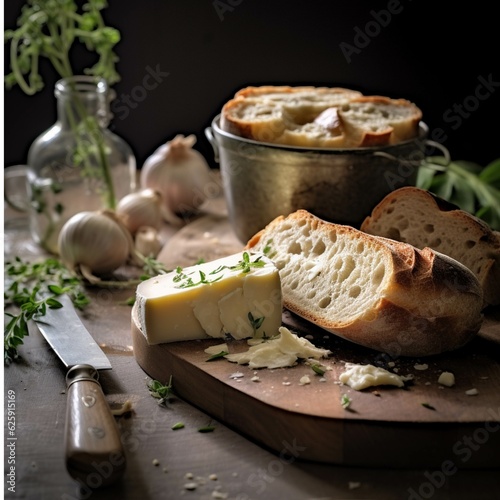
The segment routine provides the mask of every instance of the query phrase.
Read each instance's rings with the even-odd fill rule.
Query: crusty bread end
[[[408,244],[367,234],[351,227],[326,222],[302,209],[289,215],[276,218],[247,243],[247,248],[267,252],[280,271],[284,304],[287,309],[326,330],[358,344],[396,356],[427,356],[459,348],[472,339],[479,330],[482,322],[482,289],[475,275],[456,260],[427,248],[419,250]]]

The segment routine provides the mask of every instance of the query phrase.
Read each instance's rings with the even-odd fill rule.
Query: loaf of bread
[[[395,356],[427,356],[459,348],[472,339],[479,330],[483,319],[481,311],[483,299],[481,287],[475,275],[456,260],[427,248],[420,250],[408,244],[370,235],[348,226],[325,222],[303,209],[289,215],[277,217],[247,243],[247,249],[265,252],[279,269],[282,286],[283,304],[287,309],[327,331],[359,344]]]
[[[363,221],[361,230],[368,233],[408,243],[419,248],[429,247],[456,259],[474,272],[483,288],[485,305],[500,305],[500,239],[497,233],[481,220],[465,211],[425,190],[414,187],[404,187],[391,192],[373,209],[372,214]]]
[[[247,87],[236,92],[235,96],[224,105],[221,114],[221,129],[238,136],[262,142],[301,147],[340,148],[353,148],[389,145],[412,139],[418,136],[422,112],[416,105],[406,99],[392,99],[382,96],[363,96],[360,92],[340,87],[284,86]]]

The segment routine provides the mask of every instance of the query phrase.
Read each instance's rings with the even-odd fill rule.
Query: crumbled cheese
[[[232,362],[240,364],[247,364],[252,368],[267,368],[271,369],[294,366],[299,358],[305,359],[310,358],[318,359],[322,357],[327,357],[331,352],[326,349],[321,349],[316,347],[306,339],[299,337],[291,332],[288,328],[284,327],[279,328],[280,335],[270,340],[264,341],[252,346],[246,351],[242,353],[232,354],[225,355],[225,358]]]
[[[472,388],[472,389],[465,391],[465,394],[469,396],[474,396],[479,394],[479,392],[476,388]]]
[[[362,390],[370,386],[387,385],[393,385],[399,387],[403,387],[407,377],[402,377],[374,365],[362,365],[349,363],[345,363],[346,371],[340,374],[339,379],[342,383],[347,385],[356,390]]]
[[[311,383],[311,380],[309,376],[305,375],[300,378],[299,383],[301,385],[306,385]]]
[[[209,477],[210,480],[215,481],[218,479],[217,475],[215,474],[210,474]]]
[[[260,382],[260,378],[258,376],[254,375],[251,379],[251,381],[256,382]]]
[[[229,378],[234,379],[238,379],[244,377],[244,374],[240,372],[235,372],[230,375]]]
[[[453,373],[449,372],[442,372],[439,377],[438,379],[438,383],[447,387],[452,387],[455,383],[455,377]]]
[[[195,490],[197,487],[198,486],[196,482],[187,482],[189,483],[185,483],[184,486],[185,489],[191,491]]]
[[[414,367],[415,370],[424,371],[428,369],[428,364],[415,364]]]
[[[158,459],[154,459],[153,458],[152,463],[154,466],[158,466],[159,465],[159,461]]]
[[[211,346],[205,349],[204,352],[210,355],[216,355],[222,352],[228,352],[228,347],[226,343],[222,343],[224,344],[220,344],[212,346]]]

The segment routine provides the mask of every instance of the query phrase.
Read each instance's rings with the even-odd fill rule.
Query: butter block
[[[139,284],[136,291],[136,305],[140,327],[149,344],[153,344],[209,338],[223,338],[227,333],[236,339],[255,337],[270,337],[277,334],[282,322],[282,299],[279,272],[274,263],[262,253],[242,252],[209,262],[175,270],[146,280]]]

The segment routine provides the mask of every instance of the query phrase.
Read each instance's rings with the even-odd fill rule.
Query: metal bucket
[[[333,149],[292,147],[254,141],[224,131],[219,127],[220,114],[204,132],[214,149],[215,159],[219,164],[230,221],[237,237],[243,242],[247,242],[251,237],[279,215],[287,215],[299,209],[305,209],[324,220],[357,227],[372,210],[389,192],[406,185],[415,185],[418,168],[424,157],[424,150],[427,142],[428,128],[424,123],[420,124],[419,136],[413,140],[386,147],[347,149]]]

